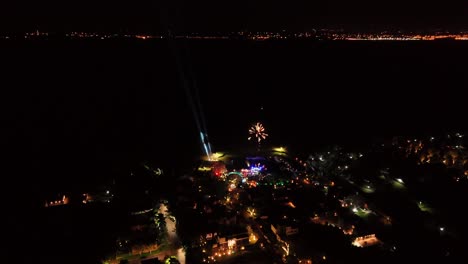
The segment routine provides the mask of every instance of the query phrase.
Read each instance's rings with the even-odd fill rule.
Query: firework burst
[[[268,135],[265,131],[265,129],[261,123],[259,122],[256,123],[249,128],[249,132],[250,136],[249,135],[248,140],[251,140],[256,139],[259,145],[262,140],[265,140]]]

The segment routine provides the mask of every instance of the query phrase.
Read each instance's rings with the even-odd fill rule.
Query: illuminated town
[[[468,40],[468,31],[454,32],[445,31],[423,32],[386,31],[373,33],[359,32],[348,32],[342,29],[316,29],[305,32],[289,32],[285,31],[275,32],[270,32],[266,31],[260,32],[249,32],[247,31],[223,33],[219,32],[215,33],[192,33],[175,35],[171,37],[178,39],[209,40],[227,40],[234,39],[260,41],[271,40],[306,39],[319,40],[347,40],[351,41],[355,40],[366,41],[423,41],[446,40],[459,40],[461,41]],[[80,39],[137,39],[142,40],[163,39],[167,38],[167,34],[134,34],[85,32],[54,33],[37,31],[22,34],[6,35],[0,36],[3,39],[38,39],[57,38]]]
[[[444,188],[455,188],[468,183],[468,155],[464,134],[454,133],[438,137],[414,138],[394,137],[361,151],[347,151],[337,146],[331,146],[321,151],[299,156],[289,152],[286,146],[273,147],[268,144],[268,130],[257,121],[248,129],[252,149],[210,152],[211,147],[204,146],[205,154],[193,170],[164,187],[172,190],[162,195],[156,193],[157,186],[166,183],[164,170],[145,164],[131,172],[131,179],[138,179],[136,183],[111,184],[98,191],[82,194],[81,200],[71,201],[64,195],[62,200],[46,201],[45,207],[111,205],[124,198],[131,206],[126,222],[128,226],[115,234],[117,238],[107,258],[102,263],[152,263],[156,261],[171,263],[339,263],[349,260],[356,261],[364,257],[379,263],[385,259],[395,261],[431,248],[432,256],[443,258],[459,253],[456,244],[458,223],[446,220],[451,213],[433,192],[442,192]],[[410,242],[420,236],[426,237],[417,248]],[[124,195],[131,188],[132,196]],[[460,194],[455,191],[449,200]]]
[[[246,1],[62,1],[58,4],[47,1],[5,1],[0,9],[1,107],[1,150],[6,154],[1,167],[3,180],[2,240],[6,246],[0,262],[7,264],[325,264],[468,264],[467,194],[468,190],[468,97],[463,93],[468,87],[468,1],[431,3],[423,1]]]

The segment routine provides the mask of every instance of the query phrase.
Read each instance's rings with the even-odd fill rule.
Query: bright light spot
[[[166,264],[168,264],[172,262],[172,260],[176,260],[178,259],[174,256],[170,256],[172,257],[167,258],[165,261]]]
[[[255,215],[255,209],[253,208],[248,208],[247,211],[250,215],[252,217],[256,216]]]
[[[272,149],[276,152],[282,152],[282,153],[286,152],[286,149],[283,147],[276,147],[278,148],[274,148]]]
[[[323,256],[322,259],[325,260],[326,260],[326,256]]]
[[[215,161],[219,160],[219,159],[225,155],[225,154],[220,152],[216,152],[212,154],[210,160]]]
[[[258,166],[251,166],[250,170],[252,174],[256,174],[255,175],[259,173],[260,171],[264,169],[264,166],[259,164]]]
[[[444,227],[440,227],[439,229],[442,233],[445,229]]]
[[[211,171],[212,169],[213,168],[202,166],[204,167],[199,167],[198,170],[201,171]]]
[[[380,243],[380,242],[374,234],[363,236],[354,238],[356,239],[351,244],[357,247],[365,247],[373,245]]]
[[[257,238],[252,232],[249,236],[249,242],[252,244],[256,242],[257,240]]]
[[[108,190],[107,189],[106,194],[109,194],[111,192]]]
[[[358,212],[357,208],[355,207],[351,210],[356,213],[357,212]]]
[[[232,239],[228,240],[228,246],[229,248],[233,248],[236,244],[236,240],[235,239]]]
[[[403,183],[403,180],[400,178],[395,179],[400,183]]]

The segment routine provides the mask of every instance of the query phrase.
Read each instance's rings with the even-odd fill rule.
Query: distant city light
[[[209,159],[207,160],[211,160],[211,156],[212,156],[210,152],[208,143],[207,138],[206,138],[204,133],[200,131],[200,134],[201,142],[205,151],[206,157]]]

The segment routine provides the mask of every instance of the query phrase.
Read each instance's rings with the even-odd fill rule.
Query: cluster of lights
[[[257,166],[251,166],[250,169],[251,174],[256,175],[265,168],[264,167],[264,166],[258,164]]]
[[[46,202],[45,207],[60,205],[63,205],[68,204],[69,200],[64,194],[61,200],[52,201],[50,202]]]

